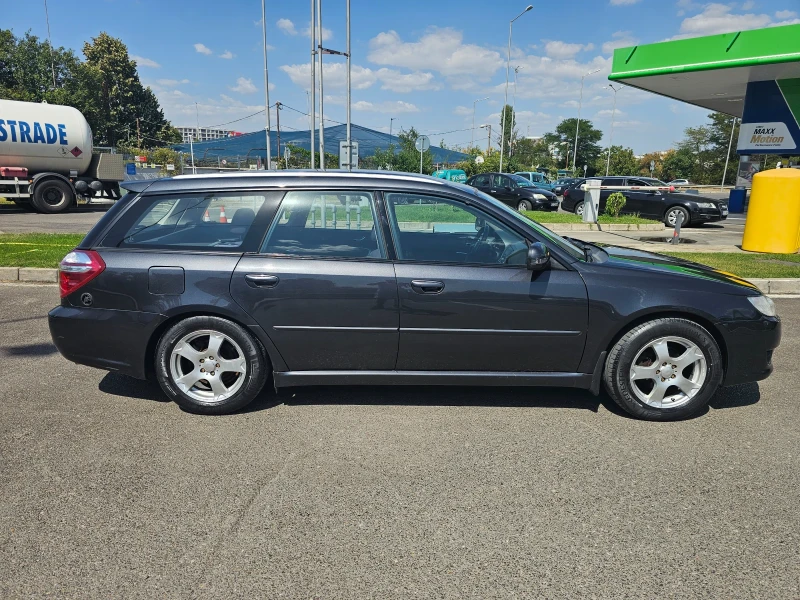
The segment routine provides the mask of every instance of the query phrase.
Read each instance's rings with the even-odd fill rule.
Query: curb
[[[663,231],[667,228],[662,224],[606,224],[584,223],[542,223],[541,225],[554,232],[579,231],[596,231],[600,232],[607,231]]]
[[[58,269],[36,268],[0,267],[0,281],[14,281],[27,282],[50,283],[58,283]]]
[[[754,284],[764,293],[775,294],[782,294],[793,295],[800,294],[800,278],[787,278],[783,279],[748,279],[747,281]]]

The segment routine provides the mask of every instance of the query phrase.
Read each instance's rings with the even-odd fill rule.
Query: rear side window
[[[483,187],[489,187],[489,175],[477,175],[473,181],[473,185]]]
[[[375,217],[374,199],[371,193],[360,191],[295,191],[286,194],[271,225],[261,250],[262,253],[284,256],[329,258],[380,259],[386,258],[383,241]]]
[[[119,245],[126,247],[166,247],[235,249],[241,246],[254,221],[255,217],[265,200],[265,196],[225,192],[219,193],[175,195],[163,196],[152,202],[127,231]]]

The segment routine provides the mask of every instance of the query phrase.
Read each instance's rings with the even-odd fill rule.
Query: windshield
[[[668,184],[660,180],[653,178],[642,178],[643,181],[649,185],[658,187],[659,186],[668,186]]]
[[[576,259],[581,260],[585,260],[585,254],[583,250],[571,242],[555,234],[551,231],[528,217],[475,188],[469,187],[468,189],[474,194],[489,202],[516,221],[520,221],[533,229],[543,238],[552,244]]]
[[[508,175],[519,187],[536,187],[527,179],[518,175]]]

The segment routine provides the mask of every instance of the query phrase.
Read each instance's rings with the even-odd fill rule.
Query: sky
[[[525,9],[527,0],[447,0],[427,1],[351,0],[352,122],[384,132],[413,127],[430,136],[433,144],[463,145],[486,142],[486,130],[477,127],[489,123],[497,133],[505,91],[509,21]],[[585,79],[581,115],[605,133],[601,144],[608,144],[614,93],[607,88],[613,50],[618,47],[800,22],[800,0],[750,0],[724,3],[687,0],[573,0],[569,2],[540,2],[514,22],[507,101],[515,101],[519,134],[539,137],[563,119],[578,116],[582,74],[600,69]],[[195,0],[191,2],[136,0],[83,0],[79,3],[48,0],[52,43],[80,51],[84,42],[104,31],[123,40],[138,65],[140,79],[154,90],[168,119],[176,126],[213,126],[245,132],[264,130],[264,114],[251,116],[265,107],[260,0]],[[280,127],[295,130],[309,130],[310,2],[266,1],[270,105],[281,101]],[[707,111],[624,86],[617,96],[613,143],[632,147],[637,154],[668,149],[681,139],[684,128],[705,122]],[[325,118],[345,121],[345,58],[324,56]],[[1,27],[47,37],[44,2],[24,2],[10,2],[4,7]],[[340,51],[346,50],[345,0],[324,0],[322,18],[324,47]],[[276,126],[275,109],[271,110],[272,128]],[[519,67],[514,95],[514,67]],[[476,131],[471,131],[474,106]]]

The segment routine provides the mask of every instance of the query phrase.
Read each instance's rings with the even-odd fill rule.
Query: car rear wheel
[[[682,226],[689,226],[689,221],[690,219],[688,211],[684,208],[679,206],[673,206],[668,209],[665,214],[664,222],[667,227],[675,227],[677,223],[679,215],[683,214]]]
[[[582,217],[584,212],[584,201],[579,201],[581,202],[577,202],[574,208],[575,214]]]
[[[627,332],[613,347],[606,361],[604,376],[605,386],[613,400],[628,413],[642,419],[664,421],[685,418],[702,410],[708,403],[718,388],[723,376],[723,367],[720,349],[710,333],[695,322],[679,318],[663,318],[644,323]]]
[[[202,414],[226,414],[237,411],[250,403],[262,389],[268,377],[268,362],[257,341],[239,325],[220,317],[201,316],[188,318],[171,327],[162,337],[157,347],[155,364],[157,380],[165,394],[187,411]]]
[[[519,212],[527,211],[531,211],[533,208],[532,204],[527,200],[520,200],[518,204],[517,208]]]

